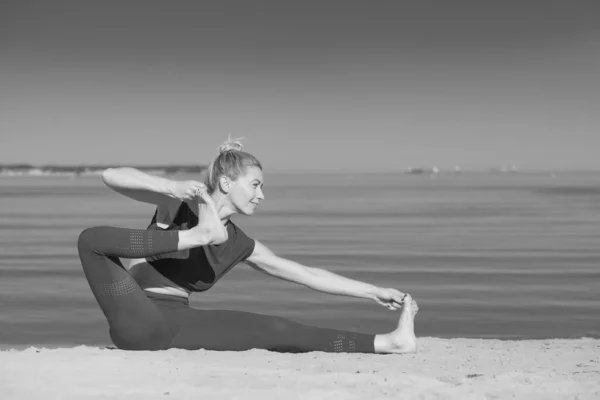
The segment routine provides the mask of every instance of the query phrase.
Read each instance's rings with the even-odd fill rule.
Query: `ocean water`
[[[260,240],[278,254],[310,266],[321,267],[352,278],[408,292],[420,303],[416,323],[417,336],[515,339],[600,337],[600,173],[468,173],[460,174],[439,174],[435,177],[398,174],[266,174],[266,199],[253,217],[233,217],[250,236]],[[99,177],[4,177],[0,178],[0,346],[41,345],[110,345],[107,324],[88,287],[79,263],[75,245],[79,233],[86,227],[101,225],[145,228],[154,211],[152,206],[122,197],[103,186]],[[277,315],[313,325],[377,333],[393,330],[399,315],[367,300],[328,295],[269,277],[241,263],[208,292],[192,295],[192,306],[207,309],[232,309]]]

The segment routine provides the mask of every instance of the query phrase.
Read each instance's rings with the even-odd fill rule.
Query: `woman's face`
[[[248,167],[245,174],[240,176],[236,181],[231,181],[228,195],[231,202],[238,212],[245,215],[252,215],[256,210],[260,201],[264,199],[263,186],[263,173],[261,169],[253,166],[254,167]]]

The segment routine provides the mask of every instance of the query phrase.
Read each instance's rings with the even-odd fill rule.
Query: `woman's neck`
[[[211,195],[211,197],[215,204],[220,219],[225,225],[229,221],[230,217],[236,213],[233,206],[227,197],[227,196],[218,191]]]

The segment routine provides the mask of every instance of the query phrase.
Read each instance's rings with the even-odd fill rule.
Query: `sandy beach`
[[[331,354],[317,352],[302,354],[282,354],[258,350],[243,352],[228,352],[171,350],[158,352],[128,352],[107,348],[82,347],[49,349],[32,347],[22,350],[7,350],[0,352],[0,389],[3,399],[129,399],[133,398],[156,399],[176,398],[229,399],[372,399],[376,398],[473,399],[600,399],[600,340],[592,339],[564,340],[516,341],[422,338],[418,354],[407,355]]]

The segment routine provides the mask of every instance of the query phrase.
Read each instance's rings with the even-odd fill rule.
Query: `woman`
[[[103,227],[85,229],[79,237],[78,248],[85,275],[95,296],[109,323],[111,339],[118,348],[130,350],[157,350],[170,348],[228,350],[245,350],[254,348],[291,352],[322,351],[337,352],[404,353],[417,351],[413,322],[418,307],[410,296],[393,289],[382,288],[340,276],[322,269],[307,267],[275,255],[263,244],[248,237],[230,218],[234,214],[252,215],[263,198],[263,167],[255,157],[243,151],[239,141],[228,141],[219,148],[219,153],[209,166],[205,184],[195,181],[178,182],[146,174],[132,168],[107,169],[103,174],[103,180],[112,189],[136,200],[156,204],[157,210],[147,230]],[[189,307],[189,294],[207,290],[240,261],[274,277],[297,283],[322,292],[370,299],[392,310],[402,307],[398,328],[391,333],[375,335],[306,326],[282,318],[244,312],[217,310],[200,310]],[[119,258],[132,259],[132,267],[126,271]]]

